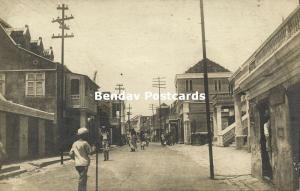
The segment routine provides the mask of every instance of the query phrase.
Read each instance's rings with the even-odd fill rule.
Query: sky
[[[58,4],[64,3],[68,5],[69,9],[65,14],[72,15],[76,18],[67,22],[71,29],[69,33],[74,33],[74,38],[66,39],[65,46],[65,63],[73,72],[85,74],[92,78],[94,71],[98,70],[97,82],[100,86],[102,91],[115,91],[115,84],[123,83],[127,92],[144,94],[145,91],[157,92],[157,89],[152,88],[152,78],[160,76],[166,77],[167,88],[163,92],[175,92],[174,78],[176,74],[184,73],[189,67],[197,63],[202,57],[200,14],[199,0],[65,0],[0,0],[0,17],[14,27],[23,27],[28,23],[32,39],[38,39],[41,35],[45,47],[53,47],[56,61],[60,62],[60,40],[51,38],[52,34],[58,34],[60,31],[57,23],[51,23],[51,20],[62,14],[56,8]],[[204,0],[204,9],[206,29],[207,57],[233,72],[239,67],[298,5],[299,0]],[[143,114],[150,115],[149,104],[159,104],[154,101],[146,101],[142,99],[131,103],[133,115]]]

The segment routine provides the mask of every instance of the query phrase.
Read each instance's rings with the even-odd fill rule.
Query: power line
[[[71,15],[72,16],[67,16],[65,15],[65,11],[69,9],[67,5],[63,4],[57,6],[57,10],[61,11],[61,17],[62,18],[58,17],[57,18],[52,20],[52,23],[59,23],[59,27],[61,30],[61,34],[55,35],[53,33],[52,37],[53,39],[60,38],[61,40],[61,67],[60,78],[58,77],[60,73],[57,73],[57,83],[60,83],[56,86],[61,88],[59,88],[60,96],[60,103],[58,98],[58,110],[57,115],[58,113],[58,119],[57,123],[60,128],[60,133],[61,145],[62,143],[60,150],[61,158],[61,164],[63,164],[63,153],[64,147],[63,143],[64,137],[63,138],[64,132],[64,82],[64,68],[65,70],[64,63],[64,39],[66,38],[70,38],[74,37],[73,32],[71,35],[65,34],[65,30],[70,30],[70,27],[66,25],[65,21],[68,20],[74,19],[75,18]]]

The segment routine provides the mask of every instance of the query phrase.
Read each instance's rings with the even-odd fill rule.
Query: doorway
[[[290,118],[289,116],[290,132],[290,137],[293,153],[293,164],[299,164],[300,166],[300,94],[300,84],[299,84],[292,87],[288,90],[289,114]],[[299,188],[299,184],[300,184],[299,180],[300,174],[299,170],[297,173],[295,170],[294,175],[294,186],[295,190]]]
[[[273,178],[273,173],[271,163],[272,165],[272,136],[270,118],[270,109],[269,104],[266,100],[265,102],[261,103],[259,110],[260,122],[260,143],[261,149],[262,169],[262,175],[265,179],[270,180],[274,179]]]
[[[6,118],[6,151],[8,156],[8,160],[10,161],[14,161],[18,160],[19,154],[19,116],[16,115],[11,113],[7,113]]]

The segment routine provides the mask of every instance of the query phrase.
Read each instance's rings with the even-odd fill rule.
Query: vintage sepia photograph
[[[220,191],[300,191],[300,0],[0,0],[0,191]]]

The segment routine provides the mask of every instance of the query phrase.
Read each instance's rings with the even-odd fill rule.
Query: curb
[[[9,178],[14,177],[23,173],[27,172],[27,170],[22,169],[24,170],[22,170],[20,169],[15,171],[9,172],[5,172],[7,173],[0,174],[0,180],[1,180]]]
[[[49,161],[37,163],[31,162],[33,163],[28,163],[28,164],[41,168],[48,166],[53,164],[58,163],[62,160],[58,159],[57,159],[55,160]],[[63,161],[67,161],[72,159],[69,157],[65,158],[64,157]]]
[[[0,180],[1,180],[14,177],[29,171],[26,169],[21,169],[21,167],[20,165],[16,165],[14,166],[5,168],[1,170],[0,176]],[[54,160],[37,163],[31,162],[26,164],[29,164],[33,166],[37,167],[37,169],[43,168],[50,165],[61,162],[60,161],[60,159],[56,159]],[[72,159],[69,157],[65,158],[64,157],[63,161],[67,161]]]

